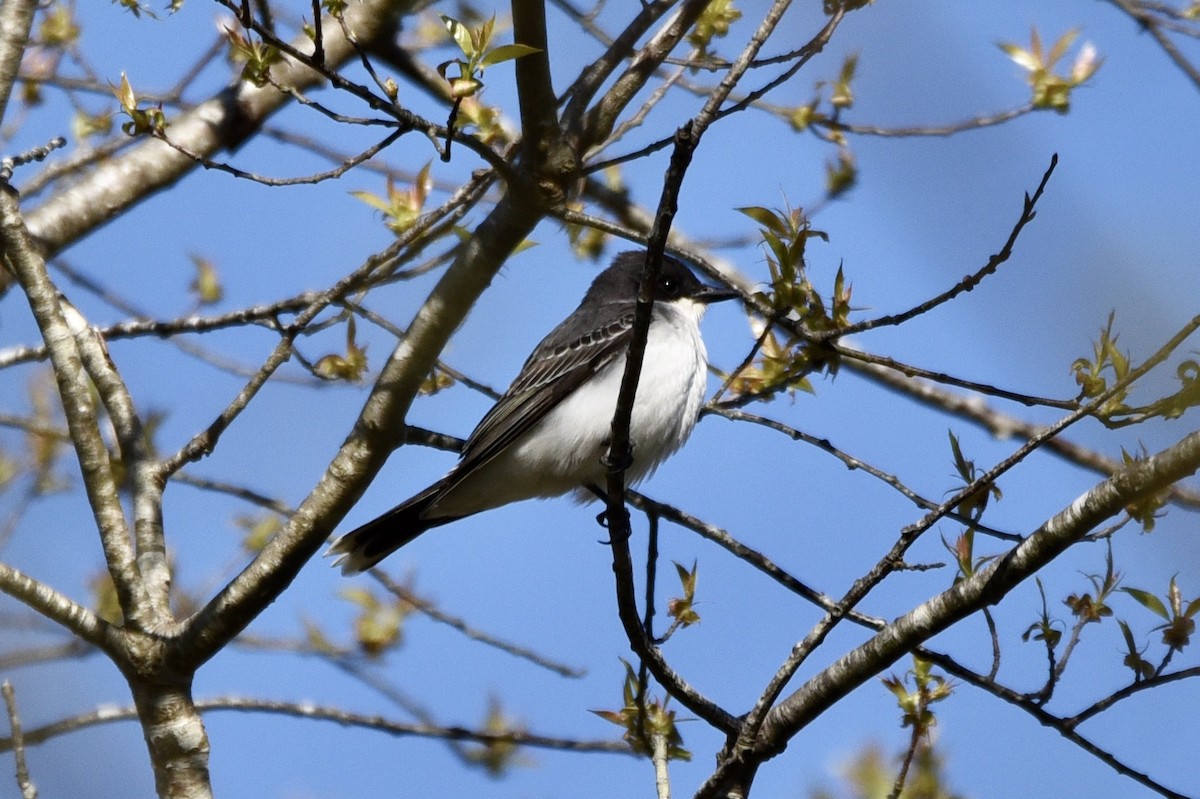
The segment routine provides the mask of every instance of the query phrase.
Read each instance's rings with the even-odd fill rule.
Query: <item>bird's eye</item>
[[[662,291],[669,296],[673,296],[677,293],[678,287],[677,281],[669,277],[660,277],[659,284]]]

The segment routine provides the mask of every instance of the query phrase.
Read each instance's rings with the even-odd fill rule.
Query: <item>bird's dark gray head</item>
[[[612,265],[595,278],[584,299],[584,303],[594,303],[618,301],[636,301],[645,261],[645,250],[622,252],[615,257]],[[687,266],[674,257],[664,254],[662,265],[653,288],[653,298],[659,302],[668,302],[681,299],[687,299],[706,304],[736,297],[737,293],[729,290],[710,286],[699,281]]]

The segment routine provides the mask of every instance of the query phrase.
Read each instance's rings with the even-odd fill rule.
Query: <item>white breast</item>
[[[608,477],[601,460],[607,449],[625,361],[622,357],[609,365],[563,401],[521,439],[438,502],[437,512],[452,515],[475,512],[528,498],[559,496],[588,484],[604,486]],[[701,303],[656,304],[630,423],[633,462],[625,474],[629,485],[647,476],[685,442],[694,427],[706,389],[707,359],[698,324],[705,308]],[[580,500],[590,500],[594,496],[584,489],[577,493]]]

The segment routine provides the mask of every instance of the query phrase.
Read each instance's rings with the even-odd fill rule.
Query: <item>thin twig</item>
[[[903,312],[867,320],[844,327],[811,332],[812,339],[821,342],[886,326],[895,326],[925,313],[953,299],[963,293],[971,291],[984,279],[992,274],[1011,257],[1015,245],[1025,227],[1036,215],[1036,207],[1058,163],[1058,156],[1056,152],[1051,158],[1050,163],[1033,194],[1025,195],[1022,211],[999,252],[989,257],[988,261],[976,272],[964,278],[948,290]]]
[[[408,737],[473,741],[482,744],[506,743],[562,751],[634,755],[627,743],[617,741],[589,741],[540,735],[516,730],[497,733],[456,726],[440,726],[395,722],[378,715],[357,714],[337,708],[319,706],[311,703],[272,701],[258,698],[220,697],[195,701],[195,708],[204,713],[231,711],[265,713],[304,719],[328,721],[339,725],[381,732],[397,737]],[[25,744],[39,744],[64,734],[119,721],[136,720],[139,714],[134,706],[121,707],[105,707],[25,731]],[[13,743],[10,738],[0,738],[0,752],[10,749]]]
[[[407,588],[394,580],[378,567],[370,571],[371,576],[389,592],[433,620],[451,627],[470,639],[532,663],[562,676],[572,678],[580,678],[586,675],[586,669],[572,666],[555,661],[524,646],[506,641],[477,629],[463,619],[444,612],[435,606],[432,602],[417,595]]]
[[[37,799],[37,790],[30,779],[25,753],[25,742],[20,717],[17,709],[14,690],[10,681],[4,680],[0,687],[0,691],[3,695],[11,732],[11,747],[14,754],[17,785],[24,799]]]

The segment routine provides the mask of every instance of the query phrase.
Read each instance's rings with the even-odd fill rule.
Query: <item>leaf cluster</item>
[[[503,776],[514,765],[521,764],[520,747],[514,741],[505,737],[525,732],[523,726],[516,720],[511,718],[506,714],[500,701],[493,697],[490,701],[482,727],[483,731],[496,737],[488,740],[480,746],[468,749],[465,754],[468,762],[481,766],[491,776],[496,777]]]
[[[691,753],[683,747],[683,740],[676,723],[676,712],[667,708],[669,697],[664,700],[644,696],[641,691],[641,684],[631,664],[623,659],[625,677],[622,690],[624,704],[620,710],[591,710],[596,715],[624,729],[623,738],[635,753],[650,756],[653,751],[651,740],[656,737],[664,737],[667,742],[667,759],[690,761]]]
[[[228,57],[232,63],[242,65],[241,78],[257,87],[264,87],[270,80],[270,67],[282,60],[282,55],[278,48],[273,45],[244,36],[235,28],[225,27],[225,35],[229,46]]]
[[[931,662],[914,655],[912,668],[901,678],[893,674],[881,679],[886,688],[893,694],[902,712],[901,721],[903,727],[914,729],[914,735],[927,735],[930,729],[936,725],[936,715],[931,709],[932,705],[948,698],[953,692],[953,685],[942,676],[933,673]]]
[[[463,58],[450,59],[439,64],[436,69],[439,75],[448,82],[451,98],[460,99],[477,95],[484,87],[482,79],[486,69],[497,64],[542,51],[528,45],[516,43],[490,47],[495,27],[494,15],[477,27],[471,27],[447,15],[440,15],[451,37],[461,51]],[[450,67],[457,68],[457,75],[448,75]]]
[[[129,117],[129,121],[122,123],[122,129],[127,136],[147,135],[162,136],[168,124],[161,105],[144,109],[139,107],[139,100],[125,73],[122,71],[120,85],[110,87],[120,106],[123,113]]]
[[[1085,43],[1078,54],[1069,72],[1061,75],[1055,71],[1058,64],[1065,56],[1078,35],[1078,30],[1070,30],[1063,34],[1048,50],[1044,50],[1040,36],[1035,26],[1031,31],[1030,44],[1027,48],[1007,41],[998,45],[1014,62],[1027,71],[1027,80],[1032,90],[1032,105],[1039,109],[1051,109],[1063,115],[1069,111],[1071,91],[1091,78],[1103,63],[1093,45]]]
[[[669,637],[676,629],[683,629],[700,622],[701,618],[695,607],[695,595],[698,576],[698,566],[695,561],[690,570],[677,562],[674,565],[681,584],[683,595],[669,600],[667,608],[668,615],[672,618],[673,622],[667,633],[663,636],[663,640]]]
[[[1164,600],[1150,592],[1133,588],[1123,588],[1122,590],[1151,612],[1166,621],[1154,629],[1162,632],[1162,643],[1171,650],[1180,651],[1190,643],[1190,637],[1195,631],[1195,618],[1200,612],[1200,597],[1189,601],[1184,599],[1177,582],[1177,576],[1171,576]]]
[[[797,321],[808,331],[836,330],[849,324],[851,289],[841,268],[836,273],[831,296],[828,301],[816,290],[807,274],[805,252],[810,238],[829,239],[824,232],[812,229],[801,209],[775,210],[757,206],[736,209],[759,224],[771,277],[770,290],[755,295],[772,310],[772,316]],[[801,335],[789,334],[782,342],[769,327],[760,338],[759,356],[755,363],[742,370],[731,384],[732,391],[741,395],[766,395],[779,389],[813,391],[807,375],[821,368],[835,375],[839,364],[837,355],[828,348],[812,346]]]
[[[699,51],[701,56],[708,54],[713,39],[725,37],[729,32],[731,25],[742,17],[742,12],[734,7],[734,0],[712,0],[705,8],[687,38],[688,42]]]
[[[400,646],[403,640],[404,621],[412,610],[411,605],[398,597],[385,601],[366,588],[348,588],[341,592],[341,596],[359,608],[359,614],[354,623],[354,634],[357,647],[368,656],[374,658]]]
[[[360,380],[369,368],[366,353],[366,345],[359,345],[356,339],[356,327],[354,318],[350,317],[347,322],[345,351],[340,354],[330,353],[321,358],[313,365],[313,371],[317,376],[327,380],[354,382]]]
[[[1189,409],[1200,405],[1200,363],[1192,359],[1185,360],[1176,367],[1176,377],[1181,384],[1177,391],[1143,406],[1132,407],[1127,404],[1130,388],[1128,381],[1133,368],[1129,355],[1118,347],[1118,334],[1114,332],[1115,312],[1110,312],[1108,319],[1093,347],[1092,357],[1078,357],[1071,365],[1075,380],[1080,387],[1079,401],[1098,398],[1111,390],[1113,394],[1094,411],[1095,416],[1108,426],[1121,426],[1141,422],[1153,417],[1176,420]]]
[[[386,227],[399,237],[419,221],[432,186],[431,162],[427,162],[415,177],[410,187],[405,189],[397,188],[393,178],[389,175],[386,184],[385,196],[381,196],[362,190],[352,191],[351,195],[383,214]]]

